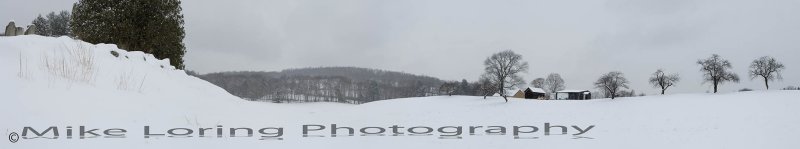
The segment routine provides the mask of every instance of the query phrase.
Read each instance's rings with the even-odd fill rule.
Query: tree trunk
[[[505,102],[508,102],[508,99],[507,99],[504,87],[505,84],[504,83],[506,82],[502,81],[506,79],[501,79],[499,86],[500,88],[499,87],[501,95],[504,98]]]
[[[765,76],[764,79],[765,85],[767,90],[769,90],[768,80]]]
[[[712,93],[717,93],[718,86],[717,88],[718,84],[715,80],[713,83],[715,84],[713,84],[714,86],[714,92]]]
[[[667,90],[662,88],[661,95],[664,95],[665,94],[665,90]]]
[[[607,97],[611,97],[611,99],[614,99],[615,98],[615,94],[614,91],[613,91],[609,89],[607,89],[607,93],[609,93],[605,96]]]

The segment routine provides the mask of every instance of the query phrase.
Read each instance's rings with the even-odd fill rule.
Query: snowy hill
[[[0,148],[268,148],[541,148],[743,148],[800,148],[796,134],[800,133],[800,108],[800,91],[759,91],[722,94],[692,94],[578,101],[511,100],[507,103],[496,97],[446,96],[387,100],[358,105],[327,103],[275,104],[242,100],[209,83],[171,68],[166,60],[157,60],[151,55],[138,52],[127,52],[108,44],[94,45],[62,37],[19,36],[17,37],[0,37],[0,94],[5,96],[0,99],[0,127],[6,136],[16,133],[21,134],[26,126],[41,132],[50,126],[57,126],[62,136],[58,138],[19,139],[16,143],[0,140]],[[79,126],[103,130],[117,128],[128,130],[123,139],[104,135],[92,138],[66,137],[69,127],[77,134]],[[254,131],[254,137],[230,137],[228,128],[283,128],[282,140]],[[166,136],[145,138],[144,126],[149,126],[151,134],[163,134],[174,128],[188,128],[194,132],[185,136]],[[330,124],[355,128],[355,136],[330,136]],[[428,135],[412,135],[407,128],[416,126],[447,129],[434,130]],[[362,136],[358,128],[379,127],[386,129],[382,136],[372,135]],[[329,128],[310,132],[310,137],[303,137],[303,125],[321,125]],[[568,134],[560,134],[560,127],[554,127],[549,135],[545,134],[546,125],[558,125],[567,127]],[[485,133],[492,126],[506,128],[506,134]],[[402,126],[403,135],[393,135],[392,125]],[[207,127],[211,135],[200,137],[198,132]],[[518,140],[512,135],[516,125],[520,133]],[[461,125],[462,133],[457,135],[452,131]],[[474,130],[475,136],[469,133],[472,126],[482,126]],[[574,126],[586,131],[576,137],[571,134],[581,133]],[[222,136],[217,138],[217,128],[221,128]],[[377,128],[369,128],[370,132],[375,132]],[[347,134],[346,129],[337,134]],[[447,138],[452,135],[461,139]]]

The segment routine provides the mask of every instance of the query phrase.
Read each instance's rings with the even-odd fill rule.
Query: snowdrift
[[[397,99],[354,105],[330,103],[278,104],[245,101],[229,94],[220,88],[168,66],[168,60],[157,60],[153,56],[139,52],[126,52],[111,44],[94,45],[64,37],[17,36],[13,37],[0,37],[0,96],[0,126],[6,136],[22,133],[26,126],[40,131],[50,127],[57,127],[63,137],[20,139],[16,142],[0,141],[0,148],[283,148],[561,148],[796,148],[800,147],[797,135],[800,131],[796,125],[800,122],[800,91],[759,91],[722,94],[692,94],[578,101],[547,101],[514,99],[507,103],[496,97],[449,96]],[[66,137],[66,130],[78,131],[81,127],[104,130],[114,128],[127,129],[126,137]],[[255,137],[229,137],[227,128],[283,128],[281,139],[259,137],[265,134],[254,132]],[[146,137],[145,130],[155,134],[165,134],[174,128],[185,128],[194,132],[185,136]],[[331,124],[356,129],[353,136],[331,136]],[[417,126],[440,128],[453,125],[444,131],[435,130],[423,135],[412,135],[408,128]],[[549,125],[566,126],[570,133],[545,135],[544,130]],[[387,130],[380,135],[369,135],[357,129],[368,127],[380,127]],[[516,125],[529,131],[535,126],[539,131],[521,134],[522,138],[515,138],[512,132]],[[310,132],[308,137],[303,136],[303,125],[323,126],[328,128]],[[505,134],[489,134],[484,131],[493,125],[507,129]],[[570,126],[593,127],[578,137],[571,135],[577,132]],[[452,135],[456,127],[464,128],[457,138],[441,138],[442,135]],[[403,126],[403,135],[393,135],[391,126]],[[196,133],[207,127],[213,135],[201,136]],[[475,126],[481,126],[471,135],[468,129]],[[222,136],[216,136],[217,127],[224,131]],[[340,130],[338,134],[346,134],[347,130]]]

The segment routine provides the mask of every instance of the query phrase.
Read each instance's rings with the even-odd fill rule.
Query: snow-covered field
[[[759,91],[721,94],[689,94],[580,101],[511,100],[507,103],[497,97],[445,96],[388,100],[358,105],[327,103],[281,104],[244,101],[229,94],[220,88],[168,66],[168,62],[140,52],[127,52],[112,45],[93,45],[67,38],[54,38],[35,36],[0,37],[0,101],[0,129],[6,137],[13,133],[21,134],[25,126],[41,131],[55,125],[61,133],[59,138],[20,139],[15,143],[0,140],[0,149],[29,148],[356,148],[627,148],[738,148],[745,149],[760,148],[781,149],[800,148],[800,126],[800,91]],[[384,136],[363,136],[358,131],[355,136],[330,136],[330,129],[310,132],[312,136],[320,135],[324,137],[302,137],[302,125],[323,125],[329,128],[330,124],[354,128],[379,127],[387,129]],[[261,139],[262,134],[255,132],[254,137],[229,137],[227,128],[254,128],[283,127],[282,141],[273,138]],[[126,129],[125,138],[108,138],[104,135],[93,138],[67,137],[67,126],[71,126],[76,136],[80,126],[100,131],[113,128]],[[441,135],[454,135],[455,127],[431,132],[428,136],[409,135],[407,127],[424,126],[436,129],[445,126],[462,126],[461,139],[440,139]],[[151,133],[164,133],[173,128],[189,128],[195,132],[187,137],[144,137],[144,126],[150,126]],[[568,133],[562,136],[557,129],[550,135],[544,134],[545,124],[568,126]],[[534,126],[540,130],[530,133],[521,133],[518,140],[513,135],[513,126]],[[490,126],[501,126],[507,129],[505,135],[490,135],[483,132]],[[392,136],[392,125],[403,127],[403,135]],[[209,137],[197,137],[201,128],[211,128]],[[576,137],[573,125],[581,129],[592,128]],[[219,139],[215,131],[221,124],[225,134]],[[469,132],[470,126],[481,126],[473,136]],[[530,127],[520,127],[520,131],[530,131]],[[118,57],[113,56],[110,51],[117,51]]]

